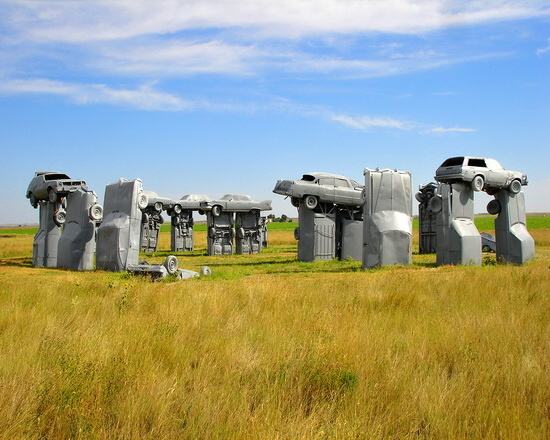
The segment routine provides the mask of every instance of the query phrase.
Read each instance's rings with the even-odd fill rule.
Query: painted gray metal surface
[[[137,265],[139,257],[142,214],[141,209],[145,209],[148,203],[147,197],[143,190],[142,183],[139,179],[129,181],[121,178],[118,182],[106,186],[104,201],[104,215],[102,223],[98,230],[97,239],[96,265],[98,269],[114,271],[124,271],[131,265]]]
[[[84,189],[79,189],[67,195],[67,202],[66,219],[58,245],[58,250],[57,267],[75,270],[93,270],[95,266],[96,231],[102,217],[102,208],[97,202],[97,195],[92,191]]]
[[[267,226],[268,222],[266,217],[262,216],[261,218],[260,216],[260,223],[261,243],[261,249],[266,248],[268,247],[269,235],[268,228]]]
[[[171,250],[175,252],[188,251],[193,251],[194,247],[193,226],[194,226],[193,211],[189,210],[183,210],[178,214],[174,213],[171,217]]]
[[[437,214],[436,223],[437,231],[436,260],[438,265],[481,265],[481,237],[474,223],[474,191],[468,183],[443,184],[438,185],[436,196],[430,200],[430,209]]]
[[[228,255],[234,253],[234,248],[233,241],[235,233],[234,226],[234,212],[223,212],[217,216],[212,215],[211,211],[206,212],[208,229],[207,230],[208,237],[207,240],[207,251],[208,255]]]
[[[420,187],[415,197],[419,203],[418,207],[419,211],[419,254],[428,254],[436,252],[436,243],[437,239],[436,224],[436,214],[429,209],[429,202],[434,195],[437,188],[437,184],[431,182]]]
[[[363,247],[363,232],[364,226],[362,220],[356,220],[342,219],[340,225],[341,235],[340,256],[341,260],[350,259],[362,261]]]
[[[330,260],[335,258],[336,252],[336,219],[335,214],[324,214],[315,212],[301,204],[298,209],[299,217],[298,252],[298,260],[307,262],[321,260]]]
[[[235,234],[236,254],[255,254],[260,252],[262,247],[262,228],[260,224],[260,214],[258,210],[253,212],[237,212],[235,215]]]
[[[363,186],[348,177],[326,172],[311,172],[303,175],[302,179],[296,180],[278,180],[273,190],[274,193],[290,197],[294,206],[298,207],[299,202],[305,200],[310,196],[314,197],[318,204],[323,203],[337,204],[343,206],[354,206],[359,207],[363,205],[362,194]]]
[[[535,244],[534,240],[527,230],[524,193],[514,194],[506,190],[501,190],[495,194],[495,200],[498,204],[498,208],[499,212],[495,220],[496,250],[497,261],[502,262],[516,264],[522,264],[534,258],[535,254]]]
[[[56,210],[56,205],[48,201],[40,201],[36,203],[39,210],[39,227],[34,237],[33,244],[33,252],[32,263],[34,267],[57,267],[58,247],[59,240],[63,229],[54,220],[54,214]]]
[[[395,264],[410,264],[412,255],[412,208],[411,177],[410,172],[385,169],[365,169],[365,194],[366,200],[364,205],[363,268],[367,268]]]
[[[206,212],[213,212],[214,216],[219,212],[227,211],[232,212],[268,211],[272,209],[271,200],[257,201],[253,200],[249,195],[239,194],[226,194],[219,199],[200,202],[200,209]]]
[[[480,232],[481,240],[482,252],[495,252],[496,254],[496,241],[494,236],[488,233]]]
[[[162,214],[166,207],[172,205],[172,200],[161,197],[160,198],[156,192],[144,191],[148,198],[148,204],[146,208],[142,209],[142,219],[140,237],[140,249],[142,252],[149,253],[156,252],[158,248],[160,228],[164,221]]]

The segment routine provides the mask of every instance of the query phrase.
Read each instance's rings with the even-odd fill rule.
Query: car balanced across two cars
[[[485,191],[491,195],[495,194],[498,190],[506,189],[515,195],[520,192],[523,185],[528,185],[527,175],[519,171],[513,171],[504,169],[497,160],[488,158],[461,156],[459,157],[451,157],[443,162],[436,172],[435,178],[438,182],[447,183],[466,182],[471,183],[472,187],[475,191]]]
[[[363,205],[363,199],[362,195],[364,187],[355,181],[347,177],[335,174],[322,172],[311,172],[303,175],[301,179],[297,180],[278,180],[273,191],[274,193],[291,197],[291,202],[293,206],[297,207],[302,203],[308,208],[313,210],[321,203],[326,203],[342,205],[346,206],[359,207]]]

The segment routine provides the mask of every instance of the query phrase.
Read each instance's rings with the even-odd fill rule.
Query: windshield
[[[446,160],[442,163],[441,167],[460,166],[462,165],[464,161],[464,157],[453,157]]]
[[[306,181],[313,182],[315,179],[316,178],[312,175],[308,174],[304,174],[301,180]]]
[[[68,175],[64,174],[48,174],[44,176],[44,179],[47,181],[63,179],[70,179],[70,177]]]

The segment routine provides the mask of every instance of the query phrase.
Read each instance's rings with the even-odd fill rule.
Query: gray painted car
[[[340,205],[353,206],[359,207],[363,205],[362,191],[364,187],[357,182],[347,177],[335,174],[322,172],[313,172],[304,174],[300,180],[278,180],[273,191],[273,193],[291,197],[291,204],[297,208],[302,200],[308,209],[315,209],[319,203],[332,203]]]
[[[254,201],[249,195],[235,194],[227,194],[217,200],[204,201],[200,203],[201,211],[211,211],[213,216],[219,216],[222,211],[240,212],[261,211],[271,210],[272,208],[270,200],[260,201]]]
[[[64,196],[81,188],[86,189],[86,182],[82,180],[73,180],[67,175],[63,173],[47,171],[40,171],[35,173],[35,177],[30,182],[26,192],[26,196],[30,201],[31,205],[36,208],[39,200],[48,200],[54,204],[58,199],[58,196]]]
[[[452,157],[444,161],[437,170],[435,178],[438,182],[446,183],[467,182],[471,183],[472,187],[475,191],[480,191],[485,190],[487,193],[492,194],[501,189],[506,189],[515,194],[520,193],[522,185],[527,185],[528,181],[526,175],[519,171],[512,171],[504,169],[497,160],[488,158],[462,156],[458,157]]]

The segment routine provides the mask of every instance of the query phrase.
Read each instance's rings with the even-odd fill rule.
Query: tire
[[[199,215],[203,216],[205,214],[204,210],[200,209],[197,211]]]
[[[307,208],[311,210],[315,209],[318,205],[318,201],[317,197],[310,195],[308,195],[304,197],[304,203]]]
[[[161,225],[164,224],[164,217],[161,216],[163,215],[159,215],[158,218],[157,223]]]
[[[33,208],[37,208],[38,204],[38,202],[34,194],[30,193],[29,195],[29,199],[30,203]]]
[[[177,214],[179,214],[182,212],[182,208],[181,205],[177,204],[175,204],[173,208],[173,212]]]
[[[442,208],[442,200],[440,196],[436,195],[432,197],[428,203],[428,209],[433,213],[437,213],[441,212]]]
[[[417,192],[415,195],[415,199],[420,203],[423,203],[424,202],[424,198],[422,193],[421,192]]]
[[[93,221],[101,221],[103,216],[103,210],[102,206],[96,203],[92,205],[91,205],[89,209],[89,218]]]
[[[214,205],[211,210],[211,212],[214,217],[218,217],[221,215],[222,211],[222,207],[218,205]]]
[[[483,245],[482,248],[482,252],[490,252],[491,250],[491,248],[487,245]]]
[[[174,226],[176,226],[180,224],[180,218],[177,216],[172,216],[171,219],[171,224]]]
[[[51,188],[48,188],[47,195],[48,193],[48,199],[51,203],[55,203],[57,201],[58,197],[57,193]]]
[[[522,188],[521,181],[517,179],[515,179],[510,183],[509,187],[509,191],[513,194],[517,194],[522,191],[521,190]]]
[[[163,208],[163,204],[160,202],[155,202],[154,207],[155,210],[160,213],[161,211],[162,213]]]
[[[501,209],[501,206],[499,201],[495,199],[492,199],[487,205],[487,212],[492,215],[496,215],[500,213]]]
[[[147,208],[149,200],[147,194],[146,194],[142,192],[138,194],[137,203],[139,208],[142,210],[146,208]]]
[[[210,237],[211,238],[215,238],[216,236],[216,228],[214,227],[210,227],[208,231],[208,233]]]
[[[297,208],[299,207],[300,203],[300,199],[296,197],[291,197],[291,205]]]
[[[485,185],[485,181],[483,176],[481,175],[476,175],[472,181],[472,187],[474,191],[478,192],[482,191]]]
[[[143,214],[142,212],[142,224],[147,224],[149,222],[150,216],[149,214],[144,212]]]
[[[173,275],[178,271],[178,261],[177,257],[173,255],[168,255],[170,256],[167,256],[163,264],[166,269],[168,273],[168,274]]]
[[[63,210],[59,210],[54,213],[54,223],[58,226],[62,226],[64,223],[65,225],[66,217],[66,212]]]

